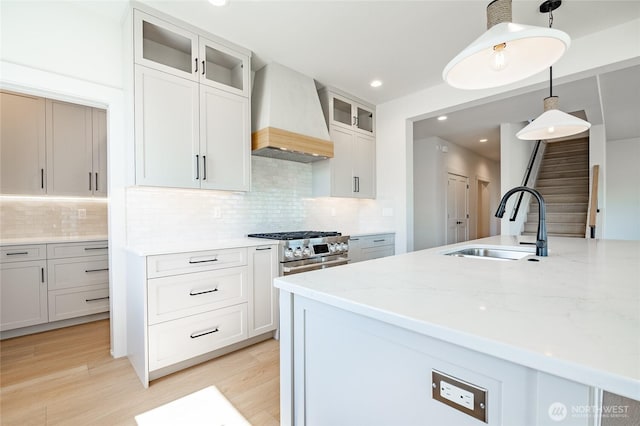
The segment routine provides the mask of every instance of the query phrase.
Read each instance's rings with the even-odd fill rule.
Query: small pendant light
[[[451,86],[462,89],[482,89],[506,85],[529,77],[551,66],[563,55],[570,45],[570,37],[564,32],[549,28],[523,25],[512,23],[512,0],[493,0],[487,7],[487,31],[472,43],[448,63],[443,72],[443,79]],[[562,0],[549,0],[547,3],[560,4]]]
[[[559,138],[573,135],[584,132],[591,127],[590,123],[577,117],[566,113],[558,109],[558,96],[553,96],[552,85],[552,66],[549,69],[550,90],[549,97],[544,99],[544,111],[540,116],[525,127],[516,134],[519,139],[526,140],[546,140]],[[540,8],[540,12],[549,12],[549,28],[554,21],[552,11],[560,6],[560,2],[554,2],[547,0]]]

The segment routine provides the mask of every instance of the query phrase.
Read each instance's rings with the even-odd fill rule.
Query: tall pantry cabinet
[[[134,26],[134,51],[135,71],[134,92],[136,185],[247,191],[250,187],[250,52],[184,28],[165,19],[161,19],[136,9],[133,14]]]

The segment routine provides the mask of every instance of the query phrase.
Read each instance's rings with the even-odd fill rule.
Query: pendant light
[[[512,22],[511,0],[493,0],[487,7],[487,31],[472,43],[448,63],[443,72],[443,79],[451,86],[462,89],[482,89],[506,85],[529,77],[549,67],[563,55],[570,45],[570,38],[565,32],[549,28],[516,24]],[[556,9],[562,0],[550,0],[546,2]]]
[[[546,140],[559,138],[573,135],[584,132],[591,127],[590,123],[572,115],[566,113],[558,109],[558,96],[553,96],[552,83],[552,67],[549,67],[549,97],[544,99],[544,111],[540,116],[518,132],[516,135],[519,139],[526,140]],[[552,11],[561,5],[557,2],[553,2],[548,0],[539,8],[541,12],[549,12],[549,28],[554,21]],[[543,11],[543,6],[551,3],[558,3],[549,5]]]

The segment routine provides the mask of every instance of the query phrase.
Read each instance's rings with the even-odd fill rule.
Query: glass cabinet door
[[[196,56],[197,52],[197,36],[174,25],[136,10],[135,15],[135,58],[137,63],[182,77],[196,80],[199,69],[199,64]]]
[[[239,53],[213,42],[200,37],[200,82],[230,92],[247,96],[249,95],[248,85],[250,64],[248,56]]]
[[[333,121],[351,127],[355,122],[354,118],[352,114],[352,107],[351,103],[346,102],[339,98],[333,96]]]
[[[361,106],[356,106],[356,119],[355,124],[358,129],[371,134],[374,132],[374,116],[373,112],[368,109],[366,109]]]

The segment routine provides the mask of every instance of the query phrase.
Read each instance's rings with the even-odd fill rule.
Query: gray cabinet
[[[29,246],[13,246],[1,248],[0,267],[0,332],[44,323],[48,322],[47,297],[46,258],[46,250],[44,245],[33,245]]]
[[[7,92],[0,92],[0,154],[0,193],[7,194],[42,195],[46,193],[45,169],[46,165],[45,122],[45,99],[37,97]]]

